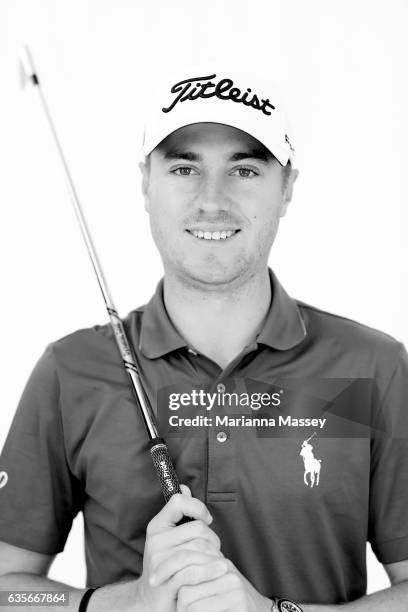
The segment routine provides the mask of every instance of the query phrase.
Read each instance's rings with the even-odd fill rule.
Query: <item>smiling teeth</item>
[[[230,237],[235,234],[237,230],[219,231],[212,232],[197,230],[192,230],[192,234],[198,238],[209,240],[224,240]]]

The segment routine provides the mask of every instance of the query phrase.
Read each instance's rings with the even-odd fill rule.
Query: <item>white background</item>
[[[46,344],[78,328],[106,322],[103,303],[68,200],[58,161],[33,89],[19,90],[17,55],[21,42],[29,44],[117,306],[122,315],[148,300],[162,273],[161,264],[152,242],[140,192],[139,163],[144,99],[158,74],[187,63],[218,57],[250,63],[254,70],[267,71],[283,90],[295,130],[295,144],[300,175],[291,207],[283,222],[269,262],[292,296],[380,329],[408,344],[408,327],[405,316],[408,308],[407,248],[407,71],[408,3],[404,0],[298,0],[266,1],[223,0],[203,2],[155,0],[4,0],[0,5],[0,160],[1,236],[2,404],[0,418],[0,448],[4,440],[24,383]],[[82,518],[76,519],[65,550],[52,566],[51,577],[79,587],[84,585]],[[369,592],[388,586],[385,573],[369,550]]]

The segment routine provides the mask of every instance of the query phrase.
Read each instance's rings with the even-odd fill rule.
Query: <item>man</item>
[[[80,330],[49,345],[36,366],[24,392],[3,451],[0,468],[9,478],[0,491],[1,589],[63,589],[45,577],[55,555],[63,549],[74,516],[81,510],[84,514],[88,587],[99,587],[94,593],[72,588],[69,610],[83,609],[89,594],[88,610],[121,610],[154,612],[265,611],[275,609],[274,596],[293,600],[306,611],[359,610],[406,610],[408,599],[408,522],[406,508],[408,463],[407,426],[408,358],[403,346],[388,335],[289,298],[267,263],[280,221],[291,199],[296,176],[293,144],[284,111],[273,88],[254,75],[214,69],[171,78],[152,102],[144,139],[143,192],[154,240],[163,260],[164,276],[149,304],[130,313],[123,323],[133,343],[144,387],[155,410],[183,488],[183,495],[176,495],[164,506],[147,447],[147,439],[108,325]],[[390,577],[391,588],[366,597],[365,553],[367,539]],[[314,450],[305,460],[300,454],[307,444]],[[184,514],[196,520],[177,525]],[[297,604],[286,604],[280,609],[297,610]]]

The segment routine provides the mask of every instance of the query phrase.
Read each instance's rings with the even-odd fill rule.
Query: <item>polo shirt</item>
[[[148,304],[130,312],[123,321],[138,360],[142,382],[169,448],[179,479],[206,505],[214,518],[211,528],[220,536],[222,551],[264,596],[281,595],[302,603],[343,603],[366,594],[366,541],[381,563],[388,563],[408,559],[408,358],[404,345],[388,335],[351,320],[318,309],[289,297],[270,268],[272,301],[262,330],[225,369],[187,344],[166,313],[162,278]],[[0,457],[0,540],[41,553],[54,554],[62,552],[74,518],[79,511],[84,513],[87,586],[99,586],[141,575],[146,526],[165,504],[150,456],[146,432],[121,361],[110,324],[80,330],[49,344],[33,370],[22,395]]]

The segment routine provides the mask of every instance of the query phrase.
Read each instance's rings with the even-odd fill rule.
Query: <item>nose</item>
[[[230,205],[229,197],[224,188],[222,177],[215,175],[217,174],[208,173],[202,180],[200,183],[199,190],[196,197],[195,202],[198,207],[204,211],[211,212],[228,209]]]

